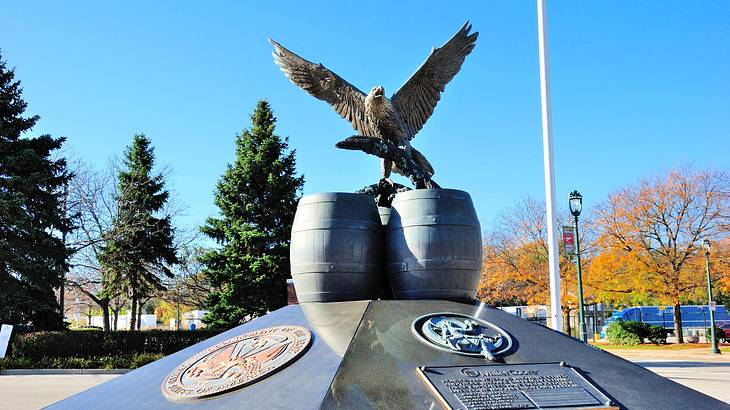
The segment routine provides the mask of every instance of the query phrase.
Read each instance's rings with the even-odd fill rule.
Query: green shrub
[[[649,332],[649,325],[643,322],[633,321],[624,321],[622,322],[624,329],[629,332],[637,335],[641,340],[645,339]]]
[[[646,337],[650,342],[658,345],[661,344],[666,344],[667,333],[665,328],[661,326],[654,325],[650,325],[648,333]]]
[[[606,334],[609,341],[615,345],[636,345],[641,344],[642,340],[636,332],[638,327],[632,323],[637,323],[639,322],[625,321],[618,320],[618,321],[611,322],[607,329]]]
[[[158,354],[146,353],[140,353],[142,354],[137,354],[133,356],[129,368],[132,369],[138,368],[164,357],[164,355],[157,353]]]
[[[635,321],[617,321],[609,325],[609,330],[612,325],[622,330],[614,330],[614,337],[619,339],[628,337],[624,334],[630,334],[636,336],[624,341],[627,343],[614,343],[617,344],[640,344],[647,340],[655,344],[662,344],[666,343],[667,332],[662,326],[651,325],[647,323]]]
[[[47,331],[19,334],[10,342],[9,356],[31,358],[57,357],[64,358],[122,356],[131,356],[144,353],[168,355],[209,338],[220,333],[221,331],[203,329],[195,331],[170,331],[164,330],[132,331]]]
[[[131,355],[117,356],[75,357],[44,357],[40,358],[18,357],[7,357],[0,360],[0,369],[106,369],[134,369],[143,366],[165,356],[159,353],[155,354],[145,353]]]
[[[219,334],[220,330],[201,329],[196,331],[167,331],[163,330],[141,331],[52,331],[20,333],[14,334],[10,342],[8,356],[4,359],[0,359],[0,368],[46,368],[59,369],[74,368],[78,369],[95,368],[109,369],[118,368],[136,368]]]

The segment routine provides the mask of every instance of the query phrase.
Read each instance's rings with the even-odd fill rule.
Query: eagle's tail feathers
[[[435,172],[432,166],[425,156],[417,150],[411,146],[411,153],[413,158],[420,167],[427,173],[428,173],[429,177],[433,176]]]

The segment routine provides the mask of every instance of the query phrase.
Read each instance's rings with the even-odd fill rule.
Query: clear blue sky
[[[361,153],[334,149],[334,143],[354,131],[327,106],[288,82],[273,62],[267,36],[314,62],[321,62],[364,91],[379,83],[390,96],[425,59],[433,45],[441,45],[469,18],[480,35],[476,48],[447,89],[434,114],[413,142],[436,167],[436,179],[442,186],[470,191],[483,225],[490,223],[499,211],[526,195],[544,198],[535,1],[467,2],[343,2],[252,2],[3,2],[0,44],[4,57],[22,80],[30,113],[43,116],[33,134],[47,133],[68,138],[68,146],[82,158],[100,164],[123,151],[134,133],[143,132],[154,141],[159,164],[172,168],[169,185],[189,208],[180,222],[193,227],[216,212],[212,192],[227,163],[233,159],[233,136],[249,123],[249,115],[258,99],[268,98],[278,118],[278,134],[288,136],[297,153],[298,170],[306,176],[305,193],[354,190],[379,179],[379,160]],[[557,195],[561,204],[573,188],[584,193],[586,208],[620,186],[679,164],[730,169],[730,1],[565,2],[549,1],[548,12]]]

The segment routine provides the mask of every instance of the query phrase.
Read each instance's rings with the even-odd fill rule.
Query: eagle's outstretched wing
[[[398,113],[405,123],[409,139],[412,139],[430,117],[446,85],[459,71],[467,55],[469,55],[474,47],[479,32],[469,34],[471,27],[468,20],[459,31],[447,42],[443,46],[434,49],[423,64],[393,96],[391,100]]]
[[[365,114],[365,101],[366,95],[361,91],[321,64],[315,64],[299,56],[283,47],[273,40],[268,39],[275,49],[272,53],[276,63],[291,82],[303,89],[313,96],[330,104],[337,113],[346,120],[350,122],[355,130],[364,135],[374,135]]]

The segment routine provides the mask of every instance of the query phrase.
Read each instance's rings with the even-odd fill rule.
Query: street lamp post
[[[578,191],[574,191],[570,193],[569,202],[570,211],[574,218],[575,244],[575,249],[577,273],[578,294],[579,310],[580,340],[587,344],[587,332],[584,312],[583,299],[582,278],[581,267],[580,244],[578,226],[578,222],[579,216],[582,210],[582,197]]]
[[[715,354],[719,354],[721,353],[717,346],[717,342],[715,334],[715,323],[714,312],[711,306],[712,302],[712,292],[710,272],[709,258],[711,247],[710,241],[706,238],[704,238],[703,245],[705,252],[706,271],[707,277],[708,303],[708,307],[710,311],[710,323],[711,349],[711,353]]]

